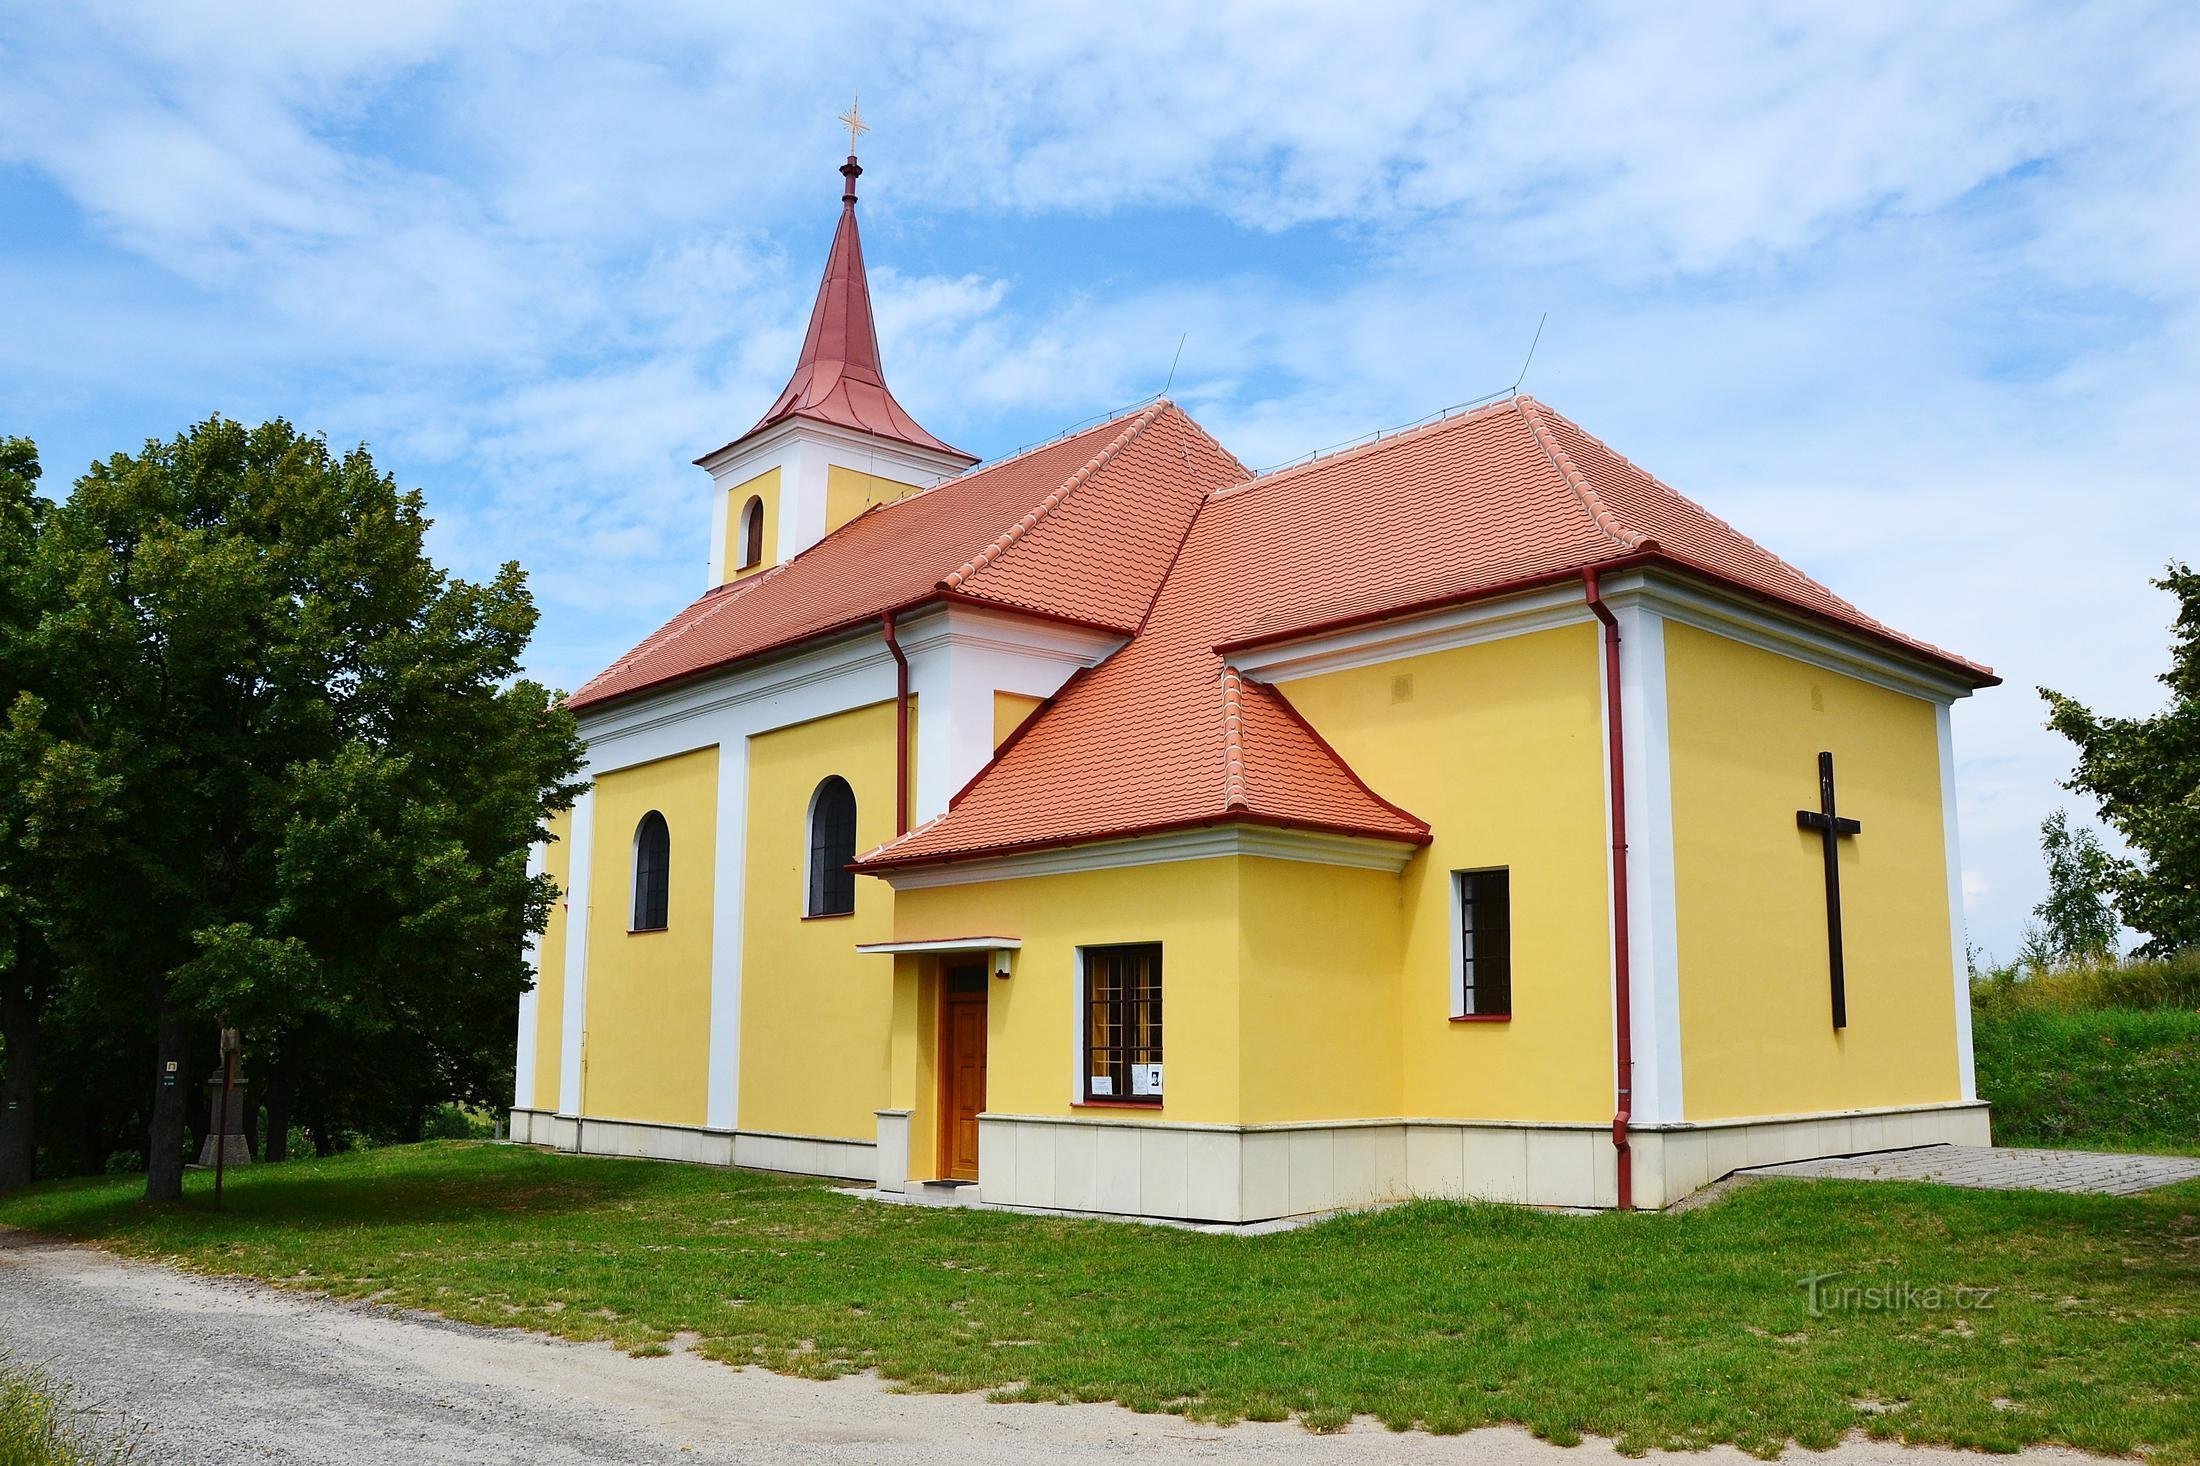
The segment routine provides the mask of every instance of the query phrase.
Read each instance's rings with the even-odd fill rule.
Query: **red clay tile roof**
[[[1216,489],[1199,509],[1143,627],[1120,652],[1063,688],[958,796],[948,812],[864,857],[872,871],[1242,819],[1408,841],[1426,839],[1426,825],[1369,790],[1276,691],[1230,668],[1219,649],[1436,601],[1467,598],[1605,565],[1657,558],[1849,628],[1975,682],[1991,682],[1991,672],[1887,629],[1624,460],[1551,410],[1521,397],[1314,463]]]
[[[941,441],[918,424],[895,399],[884,381],[855,211],[855,177],[862,171],[852,155],[841,171],[847,176],[842,209],[797,366],[781,394],[756,425],[726,448],[786,419],[799,417],[845,427],[939,452],[971,464],[976,458]]]
[[[1246,476],[1245,470],[1178,409],[1165,401],[860,514],[790,561],[705,594],[568,699],[577,710],[705,673],[809,639],[874,622],[884,614],[940,598],[959,599],[1129,634],[1137,627],[1206,492]]]

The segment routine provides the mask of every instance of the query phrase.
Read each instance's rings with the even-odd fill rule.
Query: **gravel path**
[[[242,1282],[202,1278],[0,1229],[0,1348],[67,1381],[96,1435],[129,1434],[141,1462],[463,1463],[724,1462],[1021,1463],[1172,1460],[1358,1463],[1578,1463],[1621,1460],[1604,1442],[1563,1450],[1506,1428],[1447,1438],[1389,1433],[1369,1424],[1318,1438],[1291,1424],[1212,1427],[1105,1406],[994,1406],[975,1396],[898,1395],[868,1377],[820,1383],[731,1368],[688,1354],[637,1360],[615,1350],[309,1297]],[[1789,1453],[1816,1463],[1976,1462],[1978,1457],[1852,1441],[1827,1454]],[[1673,1459],[1737,1466],[1750,1458],[1724,1449]],[[2084,1461],[2072,1452],[2033,1452],[2034,1460]]]

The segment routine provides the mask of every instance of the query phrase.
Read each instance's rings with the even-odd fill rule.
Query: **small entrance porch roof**
[[[972,936],[965,937],[858,944],[855,951],[866,954],[928,954],[1007,951],[1020,951],[1021,942],[1019,938],[998,936]]]

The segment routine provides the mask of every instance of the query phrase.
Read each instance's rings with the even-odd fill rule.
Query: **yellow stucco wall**
[[[1666,634],[1684,1095],[1690,1120],[1959,1099],[1948,899],[1936,716],[1932,704],[1670,622]],[[1819,836],[1796,826],[1795,811],[1818,806],[1816,759],[1821,749],[1834,752],[1840,812],[1863,822],[1860,836],[1840,842],[1849,1028],[1836,1032],[1830,1021],[1822,857]]]
[[[980,935],[1019,937],[1013,978],[991,982],[988,1003],[987,1109],[1002,1114],[1063,1115],[1075,1114],[1082,1056],[1076,1000],[1078,947],[1159,941],[1163,946],[1165,1100],[1152,1114],[1168,1120],[1237,1123],[1242,1113],[1239,973],[1240,860],[1218,858],[908,891],[896,895],[895,940],[937,940]],[[912,1134],[927,1146],[936,1118],[928,1063],[933,1040],[920,999],[928,963],[904,957],[895,981],[906,990],[897,1000],[901,1062],[896,1104],[913,1109]]]
[[[727,490],[725,542],[722,548],[726,578],[730,581],[766,569],[774,563],[780,496],[780,469],[776,466]],[[763,508],[762,552],[757,565],[741,569],[742,536],[741,515],[751,497],[760,498]]]
[[[993,694],[993,746],[997,749],[1044,701],[1040,698],[996,690]]]
[[[1413,1112],[1403,1108],[1400,1008],[1401,875],[1250,857],[1240,861],[1240,966],[1243,1123],[1390,1117]]]
[[[837,528],[871,507],[891,502],[917,490],[920,486],[836,465],[828,467],[827,484],[827,529]]]
[[[805,920],[809,808],[815,789],[830,774],[846,779],[856,796],[858,853],[893,836],[894,705],[890,701],[756,736],[750,740],[742,997],[741,1127],[746,1130],[873,1141],[877,1109],[887,1104],[893,983],[890,959],[855,953],[857,943],[885,941],[891,933],[894,893],[879,879],[857,877],[853,915]]]
[[[1396,904],[1400,1104],[1408,1116],[1584,1121],[1607,1119],[1612,1110],[1610,959],[1600,668],[1595,630],[1586,623],[1289,682],[1281,690],[1374,789],[1432,824],[1433,841],[1400,876]],[[1511,870],[1514,1015],[1509,1023],[1452,1023],[1451,872],[1497,866]],[[1304,915],[1281,905],[1248,911],[1251,924],[1289,922]],[[1352,889],[1340,875],[1328,882],[1329,900],[1340,901]],[[1350,910],[1372,910],[1372,898],[1361,892]],[[1309,1031],[1301,1043],[1326,1044],[1331,1036]]]
[[[569,921],[566,896],[571,866],[571,812],[553,811],[546,825],[551,838],[545,850],[545,870],[559,888],[559,898],[552,904],[537,953],[533,1108],[552,1112],[558,1108],[562,1048],[567,930]]]
[[[602,775],[595,783],[582,1089],[584,1113],[593,1117],[698,1125],[705,1121],[719,750],[714,746]],[[652,809],[664,815],[670,839],[668,920],[662,931],[631,933],[634,839],[639,820]]]

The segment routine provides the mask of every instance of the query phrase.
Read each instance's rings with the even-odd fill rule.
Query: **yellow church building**
[[[1939,1142],[1985,1143],[1989,1118],[1973,1087],[1949,710],[1993,674],[1882,625],[1531,398],[1519,395],[1277,472],[1255,475],[1166,399],[984,466],[921,428],[883,379],[859,242],[851,155],[837,231],[794,376],[757,425],[697,461],[711,477],[711,582],[697,600],[570,698],[588,747],[587,787],[536,857],[561,889],[519,1015],[512,1134],[540,1145],[845,1177],[918,1198],[1236,1224],[1420,1195],[1656,1209],[1741,1166]]]

